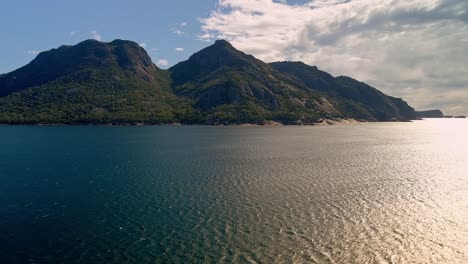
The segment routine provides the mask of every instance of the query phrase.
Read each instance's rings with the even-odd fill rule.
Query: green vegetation
[[[169,93],[160,91],[155,87],[140,80],[132,80],[113,82],[95,79],[91,82],[69,82],[65,83],[58,81],[20,91],[0,99],[0,123],[138,123],[142,122],[151,123],[169,123],[175,121],[184,107],[189,107],[188,102]]]
[[[267,64],[235,49],[226,41],[219,41],[166,71],[157,68],[143,49],[133,42],[118,40],[108,43],[89,40],[73,46],[65,46],[39,54],[31,63],[11,73],[0,75],[0,123],[15,124],[34,124],[43,123],[66,124],[134,124],[138,123],[155,124],[181,123],[186,124],[236,124],[249,123],[262,124],[271,120],[287,124],[313,123],[322,118],[355,118],[369,120],[411,119],[414,110],[400,99],[390,97],[371,87],[347,77],[334,77],[317,69],[300,63],[284,62]]]

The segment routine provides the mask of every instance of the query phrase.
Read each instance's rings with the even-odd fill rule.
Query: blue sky
[[[152,0],[142,0],[134,1],[124,0],[102,1],[81,0],[77,1],[26,0],[3,0],[1,5],[0,32],[2,39],[0,43],[0,73],[6,73],[24,65],[33,59],[37,51],[49,50],[64,44],[74,44],[93,37],[92,31],[101,36],[102,41],[111,41],[117,38],[127,39],[146,44],[145,47],[155,63],[160,59],[166,59],[171,64],[185,59],[192,53],[210,44],[196,39],[201,31],[198,18],[207,17],[216,6],[217,0],[172,0],[168,1]],[[176,51],[175,48],[183,48],[185,51]]]
[[[216,39],[226,39],[239,49],[267,62],[286,60],[297,60],[316,66],[334,75],[347,75],[370,84],[390,95],[403,98],[417,109],[441,109],[448,114],[468,114],[468,13],[468,1],[464,0],[247,0],[79,0],[2,0],[0,19],[0,73],[9,72],[30,62],[39,51],[52,49],[64,44],[70,45],[93,37],[107,42],[117,38],[132,40],[142,44],[159,67],[166,68],[186,59],[193,53],[209,45]]]

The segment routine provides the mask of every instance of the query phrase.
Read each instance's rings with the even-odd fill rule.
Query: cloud
[[[146,48],[147,46],[147,44],[143,42],[138,44],[140,45],[139,46],[143,48]]]
[[[68,34],[72,37],[76,36],[77,32],[76,31],[72,31]]]
[[[91,33],[91,37],[96,40],[99,41],[103,40],[102,39],[101,35],[95,30],[94,30],[89,33]]]
[[[172,32],[173,33],[180,37],[188,35],[186,31],[181,29],[182,28],[186,28],[188,26],[188,22],[181,22],[176,24],[176,27],[171,30]]]
[[[183,52],[184,50],[184,48],[175,48],[175,51],[179,52]]]
[[[180,36],[182,36],[186,34],[184,31],[177,29],[173,29],[172,32],[177,35]]]
[[[154,54],[158,52],[158,48],[152,48],[148,51],[152,54]]]
[[[384,0],[321,0],[307,1],[302,4],[289,4],[285,1],[259,0],[219,0],[218,6],[209,17],[200,20],[203,32],[198,38],[203,41],[211,41],[222,38],[231,41],[234,46],[267,61],[290,60],[300,60],[319,67],[335,75],[347,75],[366,82],[391,95],[402,97],[415,107],[419,109],[438,107],[447,112],[456,110],[468,115],[468,79],[466,62],[468,58],[467,46],[468,40],[468,1],[448,0],[408,0],[404,1]]]
[[[212,42],[215,37],[215,35],[214,34],[206,33],[204,34],[203,34],[199,36],[198,37],[199,40],[201,41],[208,42]]]
[[[166,59],[159,59],[156,63],[156,65],[163,67],[167,67],[169,65],[169,61]]]
[[[27,54],[33,55],[37,55],[41,52],[40,51],[34,50],[29,50],[28,49]]]

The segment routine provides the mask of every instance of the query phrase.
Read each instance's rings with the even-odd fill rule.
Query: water
[[[0,126],[0,263],[295,263],[468,263],[468,120],[427,120],[410,123],[382,123],[319,127],[66,127]]]

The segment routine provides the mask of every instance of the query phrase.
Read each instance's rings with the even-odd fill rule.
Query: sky
[[[215,39],[226,39],[239,49],[267,62],[287,60],[297,60],[316,66],[336,76],[345,75],[365,82],[392,96],[403,98],[418,110],[431,109],[441,109],[447,114],[468,114],[468,19],[468,1],[464,0],[141,0],[60,1],[43,0],[2,0],[0,22],[0,73],[9,72],[30,62],[39,52],[64,45],[72,45],[91,38],[107,42],[117,38],[133,40],[144,47],[159,67],[166,68],[186,59],[193,53],[211,44]]]

